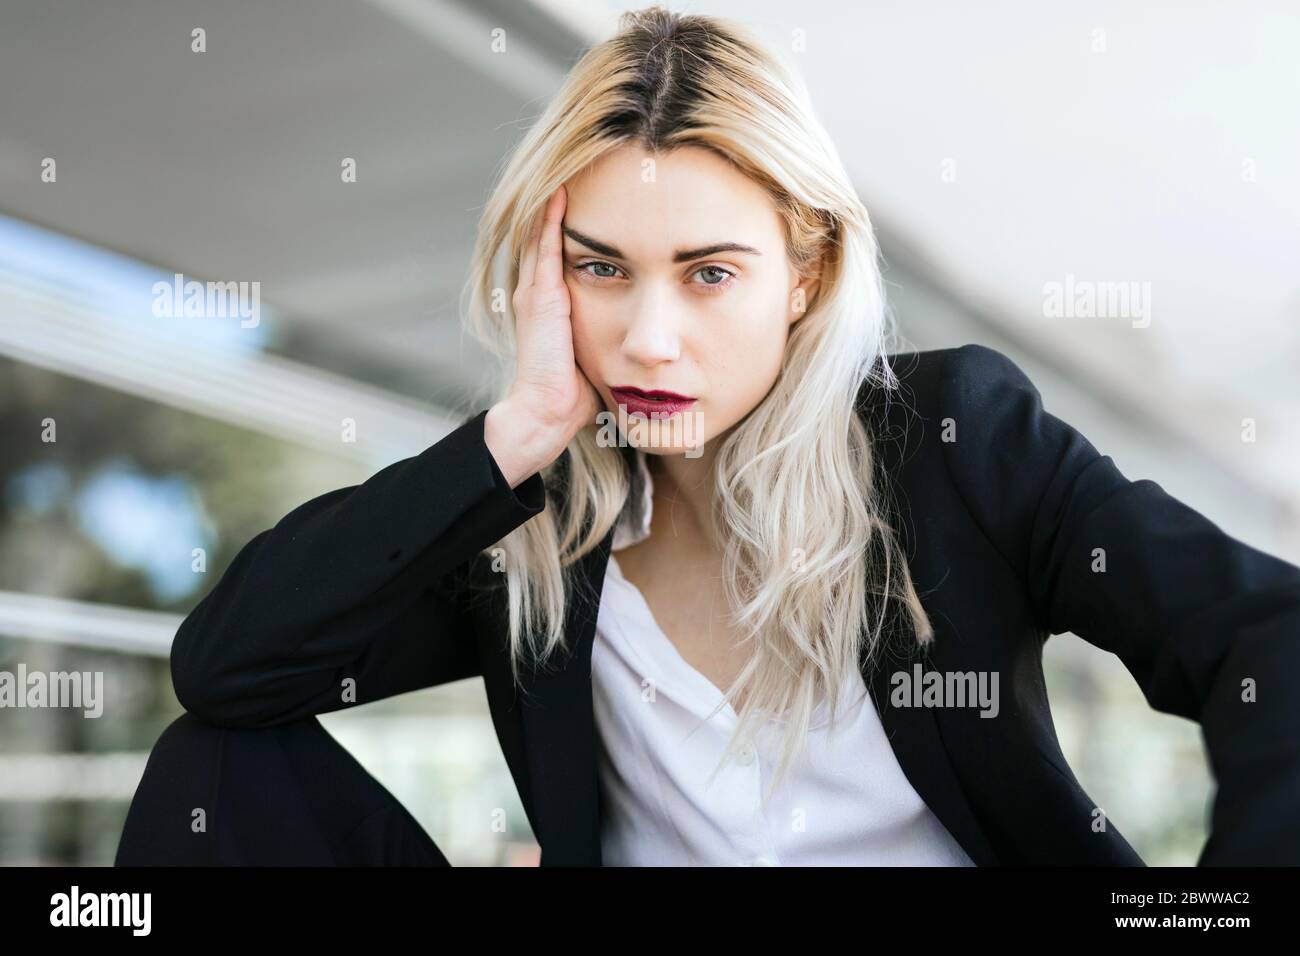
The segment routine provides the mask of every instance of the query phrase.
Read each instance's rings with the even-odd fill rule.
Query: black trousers
[[[367,771],[314,717],[270,728],[236,729],[208,725],[187,711],[167,727],[154,746],[130,807],[114,864],[118,866],[173,865],[315,866],[450,865],[444,854],[404,806]]]

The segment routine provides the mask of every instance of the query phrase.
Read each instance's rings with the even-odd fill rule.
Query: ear
[[[792,326],[798,322],[811,307],[820,288],[820,260],[813,267],[813,271],[802,275],[795,273],[795,277],[800,280],[790,290],[788,301],[788,313],[787,317],[788,325]]]

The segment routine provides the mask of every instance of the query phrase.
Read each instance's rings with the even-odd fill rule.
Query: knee
[[[212,848],[206,837],[206,817],[216,794],[221,750],[225,731],[185,712],[166,727],[151,749],[144,771],[128,810],[115,860],[116,866],[157,865],[201,865],[210,861]]]
[[[285,760],[298,740],[309,739],[316,729],[324,732],[315,718],[267,728],[236,729],[209,724],[188,711],[171,722],[155,742],[128,810],[114,865],[205,865],[219,861],[215,827],[223,815],[223,808],[236,807],[239,813],[276,812],[265,782],[283,777]]]
[[[151,760],[158,755],[168,756],[175,753],[192,753],[194,748],[214,745],[224,735],[225,729],[205,722],[187,710],[181,714],[166,727],[155,742],[151,752]]]
[[[317,865],[399,863],[447,865],[445,857],[405,808],[312,717],[263,728],[233,728],[209,724],[187,711],[170,724],[155,743],[130,808],[118,850],[116,865]]]

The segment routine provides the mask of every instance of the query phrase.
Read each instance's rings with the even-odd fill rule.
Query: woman
[[[177,696],[188,711],[158,742],[126,823],[118,863],[446,863],[441,852],[398,802],[323,730],[315,715],[475,675],[483,676],[497,733],[546,864],[1141,864],[1140,858],[1077,783],[1058,747],[1043,684],[1041,642],[1066,629],[1120,656],[1155,708],[1201,721],[1219,788],[1205,863],[1300,861],[1295,660],[1300,621],[1300,569],[1239,543],[1149,481],[1130,482],[1078,432],[1043,409],[1035,386],[1002,354],[981,346],[891,354],[873,228],[799,82],[731,23],[652,9],[626,16],[620,34],[585,55],[508,165],[484,213],[469,292],[473,329],[515,367],[503,397],[418,455],[303,505],[249,542],[176,634],[171,661]],[[504,246],[511,264],[509,310],[492,264]]]

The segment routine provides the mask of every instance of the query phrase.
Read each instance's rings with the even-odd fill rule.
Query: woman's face
[[[696,146],[654,155],[637,146],[626,146],[605,155],[568,184],[564,221],[564,276],[570,293],[575,359],[616,419],[622,402],[630,415],[664,416],[653,429],[647,419],[631,417],[627,441],[653,454],[680,454],[728,431],[760,403],[777,379],[790,327],[812,294],[812,280],[802,282],[786,256],[781,220],[767,192],[718,155]],[[694,400],[688,404],[656,406],[617,390],[624,388],[675,393]]]

